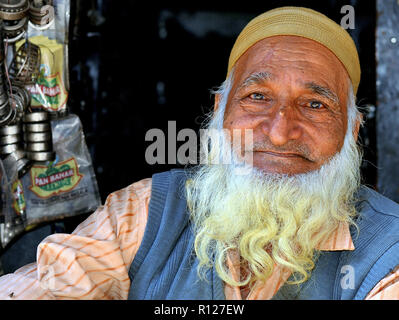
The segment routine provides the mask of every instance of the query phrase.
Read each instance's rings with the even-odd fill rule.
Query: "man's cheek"
[[[313,147],[314,152],[315,156],[316,159],[320,159],[318,160],[323,163],[325,162],[336,154],[340,151],[343,145],[343,139],[340,138],[340,133],[336,131],[336,135],[334,134],[321,136],[319,137],[320,139],[317,145]]]

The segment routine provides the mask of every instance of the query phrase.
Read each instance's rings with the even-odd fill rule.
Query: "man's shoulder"
[[[186,179],[189,175],[190,170],[189,169],[175,168],[168,171],[165,171],[153,174],[152,179],[168,180],[173,179],[171,180],[176,179],[180,180],[182,179]]]
[[[145,197],[150,197],[151,193],[153,187],[158,187],[165,188],[165,183],[169,184],[169,182],[176,183],[177,181],[181,181],[187,178],[187,170],[183,169],[172,169],[172,170],[155,173],[151,177],[142,179],[134,182],[127,186],[111,193],[108,198],[119,198],[129,196],[136,196],[140,198]],[[161,184],[161,186],[157,185]]]
[[[120,201],[124,199],[127,201],[134,199],[144,199],[150,196],[151,192],[152,184],[152,178],[145,178],[134,182],[127,186],[123,188],[113,192],[107,197],[106,203],[112,202],[115,200]]]
[[[159,198],[165,198],[167,194],[169,198],[181,199],[185,199],[185,184],[190,175],[190,171],[186,169],[181,169],[177,168],[179,169],[174,169],[154,174],[152,177],[152,194]]]
[[[360,199],[360,203],[366,202],[370,208],[372,210],[377,213],[381,215],[390,216],[394,218],[399,222],[399,204],[383,195],[375,190],[372,189],[366,186],[362,185],[361,187],[359,201]]]

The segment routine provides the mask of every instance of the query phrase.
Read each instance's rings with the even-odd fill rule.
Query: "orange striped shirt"
[[[148,216],[148,209],[151,193],[151,179],[144,179],[109,195],[104,205],[99,208],[76,228],[72,234],[54,234],[47,237],[39,244],[37,251],[37,262],[29,264],[10,274],[5,275],[0,278],[0,299],[127,299],[130,286],[128,271],[142,240]],[[256,283],[244,298],[251,300],[272,298],[284,282],[291,275],[288,271],[276,266],[270,278],[264,283]],[[366,298],[375,300],[388,299],[399,299],[399,268],[396,268],[376,285]],[[342,224],[329,240],[321,246],[319,250],[350,250],[354,249],[348,226]],[[236,279],[240,279],[239,257],[231,253],[227,261],[231,274]],[[243,299],[241,288],[225,285],[225,291],[226,299]]]

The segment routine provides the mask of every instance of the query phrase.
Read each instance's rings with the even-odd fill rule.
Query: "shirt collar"
[[[321,251],[330,251],[349,250],[353,250],[355,249],[350,232],[348,222],[341,222],[338,227],[331,235],[328,239],[318,246],[317,249]]]

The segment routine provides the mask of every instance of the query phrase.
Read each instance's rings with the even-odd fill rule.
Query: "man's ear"
[[[357,142],[360,128],[361,124],[363,121],[363,114],[360,114],[356,121],[355,125],[353,129],[353,135],[356,142]]]

